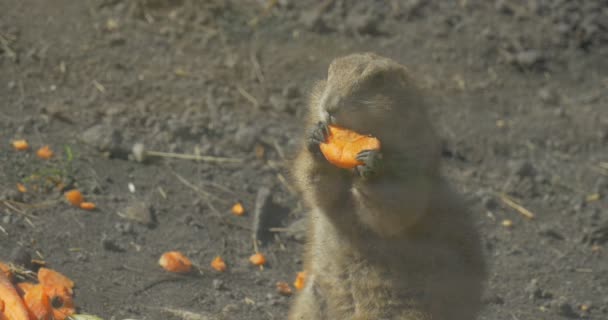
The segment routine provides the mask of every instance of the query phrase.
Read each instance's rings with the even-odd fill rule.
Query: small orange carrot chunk
[[[3,300],[4,308],[3,314],[7,319],[14,320],[30,320],[29,315],[27,310],[21,298],[15,289],[8,277],[3,273],[5,272],[0,272],[0,300]]]
[[[68,289],[64,287],[51,287],[45,286],[44,288],[45,292],[49,298],[52,309],[54,320],[64,320],[69,316],[75,313],[75,308],[72,296]]]
[[[192,268],[192,264],[190,260],[180,252],[176,251],[169,252],[165,252],[159,260],[159,264],[166,270],[171,272],[182,273],[186,273],[190,272]]]
[[[10,280],[12,280],[12,273],[9,266],[6,264],[2,262],[0,262],[0,272],[5,274],[4,275]]]
[[[74,286],[74,282],[70,279],[64,275],[54,270],[42,267],[38,272],[38,279],[40,283],[45,286],[52,287],[65,287],[71,295]]]
[[[36,153],[39,158],[47,160],[53,157],[54,153],[50,148],[48,145],[46,145],[38,149]]]
[[[49,298],[44,291],[44,285],[36,285],[26,292],[23,298],[23,300],[30,313],[30,319],[41,320],[50,320],[52,315],[52,310]]]
[[[257,266],[260,266],[265,264],[266,263],[266,259],[264,255],[260,253],[253,254],[255,255],[250,256],[249,261],[253,264]]]
[[[227,267],[225,262],[220,256],[216,256],[212,261],[211,263],[211,267],[216,270],[220,272],[222,272],[226,271]]]
[[[22,193],[26,193],[27,192],[27,188],[25,187],[26,186],[20,183],[17,183],[16,186],[18,191]]]
[[[231,210],[234,215],[241,216],[245,213],[245,210],[243,206],[239,201],[232,206]]]
[[[301,290],[303,287],[304,289],[306,273],[304,272],[298,272],[294,283],[294,287],[299,290]]]
[[[326,142],[320,144],[320,150],[328,161],[332,164],[341,168],[350,169],[362,164],[364,164],[356,159],[358,153],[364,150],[379,150],[381,145],[378,139],[370,136],[362,135],[350,130],[341,127],[330,125],[329,128],[330,133]]]
[[[21,296],[23,296],[30,290],[37,285],[31,282],[20,282],[16,284],[17,288],[18,291]]]
[[[292,295],[293,292],[291,288],[288,283],[284,282],[277,282],[276,285],[276,289],[278,293],[285,296],[289,296]]]
[[[80,204],[80,208],[86,210],[95,210],[96,208],[96,207],[95,203],[91,202],[83,202],[81,203]]]
[[[19,151],[23,151],[29,149],[29,145],[27,141],[23,139],[19,139],[21,140],[16,140],[12,141],[12,144],[15,149]]]
[[[82,194],[79,190],[74,189],[69,191],[68,191],[64,194],[66,198],[72,205],[76,206],[80,206],[80,205],[84,200],[84,198]]]

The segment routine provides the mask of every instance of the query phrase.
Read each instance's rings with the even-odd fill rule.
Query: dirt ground
[[[299,233],[276,232],[259,250],[267,256],[268,264],[262,271],[248,263],[253,250],[252,232],[257,193],[268,187],[274,217],[267,227],[285,227],[307,213],[289,181],[289,160],[297,149],[308,92],[312,82],[325,76],[328,64],[334,57],[357,51],[373,51],[407,64],[429,93],[435,125],[444,139],[444,174],[467,198],[482,233],[486,258],[491,268],[480,319],[608,319],[608,1],[528,0],[386,1],[86,0],[2,0],[0,10],[0,260],[18,262],[25,252],[76,281],[76,303],[80,311],[112,319],[182,319],[170,311],[181,310],[223,319],[284,319],[291,299],[275,292],[276,281],[292,283],[301,266],[302,239]],[[200,266],[200,272],[185,277],[166,273],[156,264],[161,252],[180,249]],[[143,164],[128,156],[134,143],[143,143],[146,150],[229,158],[219,163],[150,156]],[[55,184],[78,188],[99,207],[93,212],[67,205]],[[34,150],[47,144],[57,153],[51,161],[36,158]],[[228,272],[218,273],[208,266],[217,254],[227,260]],[[29,140],[31,151],[15,152],[9,142],[20,137]],[[500,197],[505,195],[535,215],[531,220]],[[248,213],[240,218],[230,213],[230,206],[241,200]],[[24,183],[27,193],[16,191],[16,183]]]

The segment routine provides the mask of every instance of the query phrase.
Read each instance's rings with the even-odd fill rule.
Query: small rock
[[[88,129],[82,133],[81,138],[85,143],[94,147],[101,152],[109,152],[111,156],[126,159],[129,153],[123,148],[121,146],[123,139],[122,133],[116,129],[106,125],[98,124]]]
[[[535,176],[537,172],[537,171],[533,165],[528,161],[521,161],[523,162],[518,162],[515,166],[515,174],[521,178],[531,178]]]
[[[540,99],[544,104],[549,105],[555,105],[559,103],[559,97],[556,92],[550,89],[545,87],[546,88],[542,88],[538,91],[538,95]]]
[[[116,222],[114,226],[116,230],[122,234],[128,234],[133,232],[133,225],[129,222]]]
[[[484,196],[483,200],[483,204],[486,209],[490,210],[494,210],[498,207],[498,203],[494,197],[490,196]]]
[[[515,54],[513,61],[522,67],[530,68],[539,64],[544,60],[543,56],[541,52],[537,50],[525,50],[519,52]]]
[[[116,241],[117,240],[107,238],[104,234],[101,241],[102,247],[105,250],[115,252],[124,252],[127,250],[126,249],[119,245]]]
[[[142,201],[134,201],[129,204],[122,210],[117,213],[120,217],[133,221],[140,223],[147,226],[151,226],[155,224],[155,221],[153,213],[151,209],[147,203]]]
[[[538,283],[538,279],[532,279],[529,284],[525,287],[524,291],[528,294],[529,299],[533,300],[538,299],[549,299],[553,297],[552,293],[546,292],[540,288]]]
[[[247,151],[252,150],[253,146],[257,139],[258,131],[253,127],[241,124],[236,132],[234,136],[234,140],[237,145],[243,150]]]
[[[223,280],[219,279],[214,279],[212,282],[213,287],[215,290],[219,290],[223,289],[224,285],[224,284]]]
[[[33,266],[31,257],[30,253],[20,246],[17,246],[12,250],[8,260],[15,264],[23,267],[26,269],[31,270]]]

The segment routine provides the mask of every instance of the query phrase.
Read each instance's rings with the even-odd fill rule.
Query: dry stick
[[[9,236],[8,232],[4,229],[6,228],[3,228],[0,224],[0,231],[2,231],[5,235]]]
[[[254,72],[259,82],[262,83],[264,82],[264,77],[261,66],[257,57],[256,53],[252,50],[250,54],[250,59],[253,66]]]
[[[207,162],[228,163],[239,163],[243,161],[243,159],[222,157],[206,156],[201,156],[190,154],[181,154],[165,152],[151,151],[145,151],[145,155],[162,157],[183,159],[190,160],[194,160]]]
[[[532,219],[534,219],[535,215],[527,209],[516,202],[506,195],[504,194],[499,194],[500,199],[506,204],[517,211],[521,214],[527,218]]]
[[[253,104],[255,108],[257,108],[259,107],[259,103],[255,97],[254,97],[246,91],[241,86],[237,85],[237,89],[240,94]]]

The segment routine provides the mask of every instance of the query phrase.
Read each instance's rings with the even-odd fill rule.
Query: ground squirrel
[[[311,211],[309,216],[310,230],[305,260],[306,284],[295,300],[289,315],[290,320],[394,319],[413,320],[473,320],[478,310],[484,270],[479,237],[467,212],[458,197],[439,176],[440,143],[429,121],[423,97],[406,68],[390,59],[367,53],[349,55],[335,60],[330,64],[327,80],[317,83],[312,89],[306,146],[294,162],[294,176]],[[382,143],[381,151],[363,151],[357,156],[364,164],[352,170],[341,169],[328,163],[319,150],[319,143],[326,139],[328,124],[335,124],[363,134],[369,134],[378,138]]]

